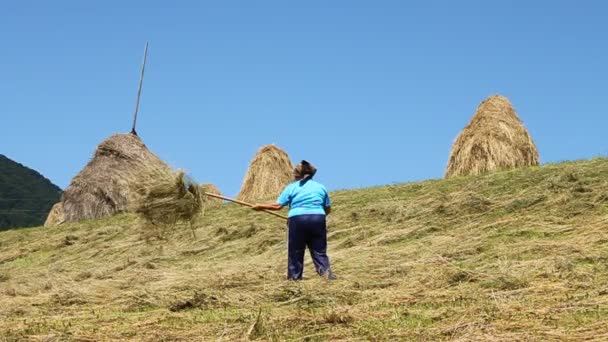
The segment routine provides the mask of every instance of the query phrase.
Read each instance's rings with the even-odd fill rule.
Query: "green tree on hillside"
[[[59,201],[61,196],[61,189],[39,173],[18,163],[13,161],[5,156],[0,154],[0,230],[11,228],[42,225],[53,204]]]

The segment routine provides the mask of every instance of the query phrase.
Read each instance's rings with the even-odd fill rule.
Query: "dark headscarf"
[[[295,167],[294,172],[294,176],[297,180],[301,180],[310,179],[316,174],[317,170],[314,166],[307,161],[303,160]]]

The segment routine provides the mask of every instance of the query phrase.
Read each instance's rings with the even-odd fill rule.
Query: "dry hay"
[[[84,219],[93,219],[108,216],[128,210],[129,186],[137,175],[146,170],[166,170],[170,168],[148,149],[138,136],[131,134],[116,134],[103,141],[97,148],[93,157],[81,172],[73,178],[71,183],[62,196],[63,207],[66,221],[76,221]]]
[[[202,192],[200,186],[186,176],[183,171],[177,171],[157,169],[148,171],[142,173],[136,178],[131,187],[131,210],[139,215],[146,222],[156,226],[163,225],[173,225],[180,221],[191,222],[202,212]]]
[[[489,97],[481,103],[472,119],[455,140],[449,158],[445,178],[467,175],[476,175],[492,171],[522,167],[539,165],[539,157],[537,149],[530,135],[517,115],[511,103],[505,97],[498,95]]]
[[[286,185],[293,181],[293,166],[286,152],[273,144],[269,144],[260,148],[252,160],[244,178],[241,189],[237,197],[238,200],[245,201],[256,201],[274,199],[280,194]]]
[[[65,220],[64,218],[63,205],[61,202],[57,202],[59,203],[54,204],[50,211],[44,224],[45,227],[51,226],[58,225],[64,222]]]
[[[203,193],[207,193],[219,195],[222,195],[219,189],[214,184],[208,183],[206,184],[201,184],[201,190]],[[225,202],[221,199],[208,196],[203,196],[203,203],[207,206],[215,207],[219,206]]]

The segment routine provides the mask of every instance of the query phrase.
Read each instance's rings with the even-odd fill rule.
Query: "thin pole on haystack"
[[[131,133],[135,135],[137,135],[136,128],[135,130],[136,126],[137,117],[139,106],[143,81],[145,68],[147,57],[148,46],[148,42],[146,42],[143,61],[141,71],[138,89],[137,94],[136,103],[132,128]]]
[[[238,200],[220,195],[215,194],[206,192],[203,193],[207,196],[225,200],[239,204],[250,207],[254,207],[254,205],[253,204]],[[285,216],[272,211],[266,210],[262,210],[262,211],[267,213],[284,219],[288,219],[289,218]]]

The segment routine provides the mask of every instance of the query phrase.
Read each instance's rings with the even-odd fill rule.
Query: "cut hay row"
[[[472,119],[455,140],[451,150],[446,171],[445,178],[468,175],[477,175],[493,171],[520,167],[535,166],[539,164],[539,155],[535,144],[507,98],[499,95],[495,95],[488,98],[481,103]]]
[[[168,244],[143,243],[134,229],[135,217],[128,215],[91,222],[69,223],[50,229],[0,231],[0,340],[17,341],[132,341],[241,341],[247,338],[258,341],[606,341],[608,337],[608,269],[605,264],[608,256],[608,159],[600,158],[469,178],[463,177],[335,192],[327,246],[339,280],[330,283],[316,276],[307,252],[303,282],[285,280],[287,249],[283,223],[263,214],[251,224],[252,215],[239,207],[228,205],[205,211],[205,215],[195,223],[196,239],[186,230],[177,231]]]
[[[275,145],[271,144],[261,147],[255,155],[249,166],[243,181],[241,189],[237,197],[238,200],[252,202],[275,199],[279,195],[286,185],[293,181],[293,166],[286,152]]]
[[[86,219],[94,219],[116,214],[128,210],[129,187],[132,181],[138,174],[148,170],[169,170],[169,167],[148,149],[139,137],[133,134],[115,134],[104,141],[98,146],[92,159],[79,174],[74,177],[62,197],[63,209],[66,221],[76,221]]]

